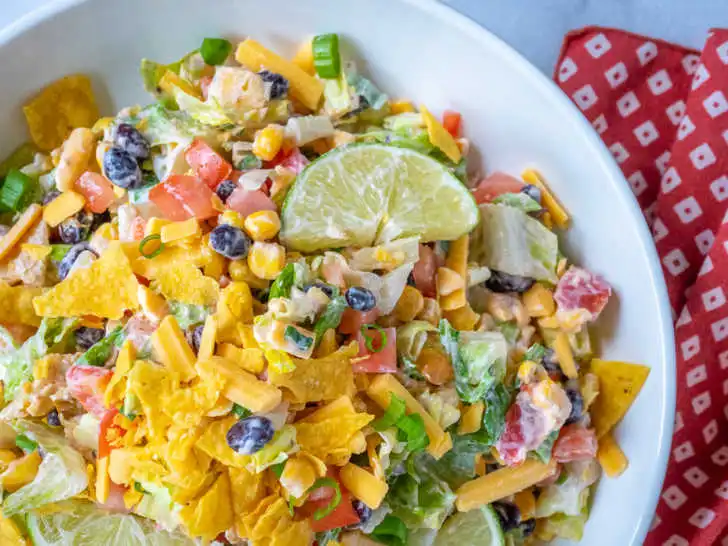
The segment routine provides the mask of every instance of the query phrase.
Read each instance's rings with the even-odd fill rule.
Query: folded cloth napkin
[[[677,359],[677,402],[675,428],[668,470],[651,531],[645,545],[686,546],[728,545],[728,30],[711,30],[702,52],[613,29],[591,27],[567,34],[553,78],[591,122],[619,164],[651,228],[661,261],[675,320]]]

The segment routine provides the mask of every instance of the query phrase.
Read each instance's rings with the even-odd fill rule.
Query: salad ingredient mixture
[[[200,47],[170,65],[142,59],[141,77],[154,102],[99,118],[89,78],[76,74],[53,82],[23,107],[31,138],[0,165],[0,475],[2,544],[85,545],[104,543],[131,545],[231,544],[236,545],[519,545],[561,537],[579,540],[588,516],[590,494],[601,472],[617,477],[629,464],[613,433],[647,378],[647,367],[595,358],[589,333],[613,292],[603,277],[569,262],[560,249],[559,234],[571,218],[538,173],[478,175],[468,163],[470,142],[461,135],[465,122],[456,111],[435,112],[388,96],[339,52],[339,35],[325,33],[305,42],[291,61],[250,38],[235,46],[223,38],[206,38]]]

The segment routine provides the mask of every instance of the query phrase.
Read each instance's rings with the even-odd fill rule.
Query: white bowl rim
[[[451,27],[467,33],[487,48],[495,49],[512,62],[513,66],[538,82],[551,97],[556,100],[582,129],[582,135],[600,160],[596,168],[606,175],[610,184],[616,189],[623,206],[635,217],[640,218],[643,214],[621,171],[605,145],[586,118],[552,80],[534,66],[512,47],[494,34],[471,19],[437,0],[398,0],[442,19]],[[648,273],[659,308],[658,322],[664,351],[663,365],[665,370],[663,387],[664,405],[655,471],[645,485],[651,492],[643,506],[642,512],[633,533],[633,545],[642,544],[649,529],[662,487],[669,459],[673,431],[676,400],[676,357],[672,313],[659,257],[646,222],[637,224],[638,242],[648,261]],[[49,2],[27,13],[0,31],[0,48],[17,37],[43,22],[64,11],[92,0],[50,0]]]

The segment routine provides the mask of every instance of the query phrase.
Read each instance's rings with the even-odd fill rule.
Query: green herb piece
[[[123,342],[126,336],[121,325],[115,328],[112,332],[98,342],[91,346],[77,361],[77,365],[103,366],[111,355],[114,347],[119,347]]]
[[[206,64],[214,66],[223,64],[231,53],[232,49],[232,44],[227,40],[219,38],[205,38],[202,43],[200,50],[201,55]]]

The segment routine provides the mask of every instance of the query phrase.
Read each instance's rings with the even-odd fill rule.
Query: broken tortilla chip
[[[591,371],[599,378],[600,392],[590,409],[593,424],[598,438],[610,431],[624,416],[639,393],[649,374],[649,368],[645,366],[618,361],[605,361],[594,358],[591,362]]]

